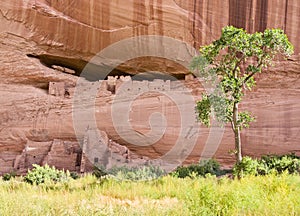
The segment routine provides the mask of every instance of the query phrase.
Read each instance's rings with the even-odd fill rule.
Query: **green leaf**
[[[196,111],[198,114],[198,120],[205,125],[208,126],[210,125],[210,120],[211,108],[211,104],[209,99],[207,95],[205,94],[202,95],[202,100],[197,102],[196,107]]]
[[[238,116],[238,125],[241,129],[244,128],[249,128],[251,122],[255,121],[255,119],[249,112],[245,111],[244,112],[240,112]]]

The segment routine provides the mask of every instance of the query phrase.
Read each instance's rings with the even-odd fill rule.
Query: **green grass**
[[[273,175],[252,177],[252,176],[246,177],[240,180],[232,180],[225,178],[218,179],[214,177],[202,178],[187,178],[183,179],[167,176],[157,180],[141,182],[119,181],[111,179],[104,179],[100,180],[90,175],[84,177],[67,183],[49,183],[36,186],[21,181],[21,179],[14,179],[10,181],[0,181],[0,215],[88,215],[199,215],[281,215],[300,215],[300,176],[283,174],[278,176]]]

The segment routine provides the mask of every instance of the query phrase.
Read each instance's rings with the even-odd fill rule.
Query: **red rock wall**
[[[76,0],[60,1],[53,0],[49,1],[33,0],[22,1],[14,0],[12,1],[4,1],[1,6],[2,15],[1,24],[3,31],[19,34],[42,45],[49,45],[48,49],[55,50],[74,51],[84,54],[95,54],[112,43],[132,36],[153,34],[170,36],[181,39],[190,43],[195,43],[196,47],[209,42],[218,37],[221,28],[228,24],[244,28],[251,32],[264,30],[266,28],[281,28],[285,30],[296,48],[296,53],[300,53],[297,38],[300,32],[299,2],[295,0],[247,0],[243,1],[235,0],[218,0],[214,1],[202,0],[198,1],[194,0],[185,1],[181,0],[151,0],[147,1],[129,0],[121,2],[117,0],[107,1],[103,0],[95,1]]]

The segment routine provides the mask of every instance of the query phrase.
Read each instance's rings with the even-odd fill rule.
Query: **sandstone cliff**
[[[244,28],[251,32],[277,27],[284,29],[295,47],[295,55],[286,62],[279,62],[267,72],[259,77],[258,88],[247,95],[243,107],[248,108],[257,116],[257,120],[243,135],[244,153],[257,156],[268,153],[300,152],[298,140],[300,131],[299,124],[300,105],[299,101],[300,75],[300,46],[298,42],[300,34],[300,2],[295,0],[244,0],[187,1],[179,0],[113,0],[109,1],[101,0],[96,1],[74,0],[59,1],[55,0],[3,0],[0,7],[0,158],[0,171],[5,172],[22,165],[24,169],[32,163],[46,162],[75,171],[81,152],[75,135],[72,117],[72,95],[69,91],[75,88],[78,77],[88,62],[103,49],[123,39],[145,35],[160,35],[178,39],[196,48],[218,38],[222,27],[229,24]],[[130,145],[121,138],[114,127],[110,113],[112,104],[115,96],[106,88],[97,97],[99,112],[97,113],[98,127],[107,133],[110,139],[129,146],[137,154],[157,158],[166,153],[178,138],[180,124],[177,117],[176,106],[165,98],[151,93],[135,99],[132,110],[139,115],[133,115],[131,121],[133,128],[143,136],[149,131],[149,117],[152,112],[165,112],[170,125],[163,137],[152,146],[142,147]],[[112,75],[130,75],[149,70],[169,73],[181,79],[188,73],[187,69],[167,59],[146,57],[129,60],[115,69]],[[233,148],[231,129],[227,128],[215,157],[226,164],[232,164],[233,156],[228,154],[228,150]],[[198,160],[206,142],[209,130],[201,127],[201,133],[188,161]],[[49,82],[64,83],[63,95],[48,93]],[[191,89],[195,98],[199,98],[201,88],[195,80],[188,80],[183,83]],[[102,70],[104,66],[99,63],[97,70]],[[136,47],[128,52],[134,52],[140,47]],[[61,150],[55,152],[58,145]],[[31,153],[26,150],[33,149]]]

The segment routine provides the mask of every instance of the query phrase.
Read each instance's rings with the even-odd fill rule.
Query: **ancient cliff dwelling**
[[[199,99],[204,91],[210,89],[202,83],[200,78],[190,73],[187,60],[192,56],[191,50],[196,50],[218,38],[223,27],[229,25],[243,28],[250,32],[262,31],[268,28],[283,28],[295,48],[295,53],[286,61],[277,60],[274,66],[258,76],[257,87],[251,93],[246,95],[241,107],[252,111],[257,119],[242,135],[244,153],[251,156],[258,156],[270,153],[280,154],[293,152],[300,155],[300,46],[299,42],[300,30],[300,0],[227,0],[219,1],[163,0],[156,1],[118,0],[71,0],[67,1],[47,0],[4,0],[0,6],[0,174],[11,172],[23,173],[34,164],[47,164],[72,171],[83,172],[90,171],[95,163],[101,164],[107,167],[123,164],[142,164],[151,163],[168,167],[173,163],[177,164],[194,162],[202,158],[214,157],[226,167],[232,166],[235,160],[229,150],[234,148],[232,133],[229,125],[222,129],[220,137],[211,135],[211,129],[200,125],[194,114],[195,101]],[[147,36],[160,36],[153,44]],[[141,55],[156,51],[157,55]],[[171,151],[178,146],[176,154]]]

